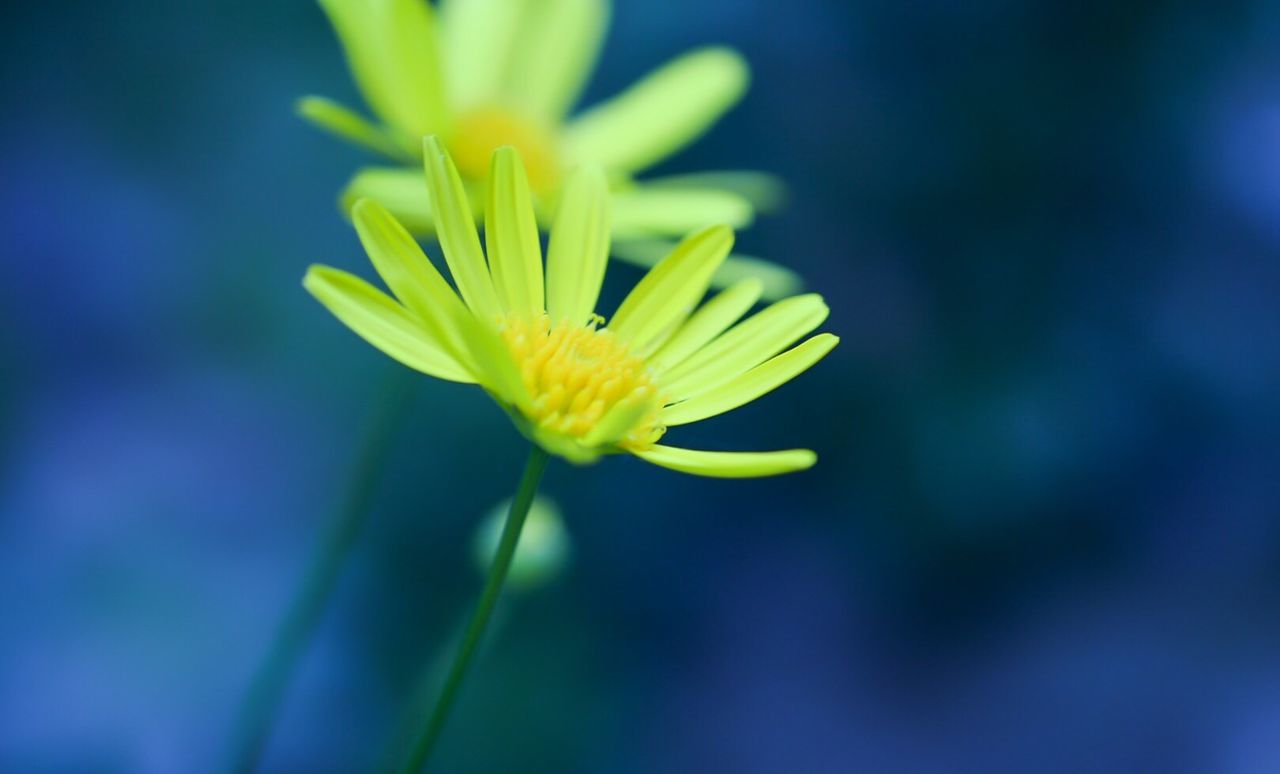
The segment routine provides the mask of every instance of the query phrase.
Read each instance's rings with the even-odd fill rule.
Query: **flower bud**
[[[530,509],[508,573],[507,585],[511,590],[522,591],[534,590],[551,582],[566,569],[571,555],[571,542],[557,506],[549,497],[537,496]],[[509,498],[492,508],[478,527],[473,542],[473,554],[477,567],[482,574],[487,574],[497,548],[511,502]]]

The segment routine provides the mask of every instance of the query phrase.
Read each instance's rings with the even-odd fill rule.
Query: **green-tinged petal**
[[[548,312],[553,322],[567,320],[582,325],[594,313],[605,273],[610,245],[611,211],[605,175],[597,165],[586,165],[571,175],[562,193],[550,236],[547,257],[546,295]]]
[[[811,367],[828,354],[838,344],[838,338],[831,334],[820,334],[798,346],[690,399],[665,409],[662,414],[662,423],[671,426],[690,423],[721,414],[746,404],[775,389]]]
[[[582,443],[587,446],[612,445],[622,440],[653,408],[653,396],[647,395],[626,399],[615,404],[582,439]]]
[[[424,140],[424,163],[430,197],[430,205],[436,224],[436,231],[453,279],[469,308],[480,318],[493,324],[502,314],[476,230],[474,217],[468,197],[453,162],[445,153],[435,136]]]
[[[375,268],[394,295],[423,322],[435,340],[461,362],[467,362],[468,358],[461,336],[461,329],[470,314],[457,295],[428,259],[412,236],[378,202],[362,198],[352,209],[353,220],[362,244]]]
[[[449,117],[441,75],[433,10],[425,0],[319,0],[341,40],[354,80],[372,109],[382,120],[414,138],[447,130]]]
[[[763,282],[762,298],[773,301],[793,295],[803,287],[803,281],[798,274],[777,264],[758,258],[733,252],[719,268],[712,279],[712,287],[726,287],[746,278],[754,278]],[[612,253],[615,258],[645,268],[652,267],[669,253],[672,247],[672,242],[656,239],[620,239],[614,241]]]
[[[544,312],[543,269],[539,234],[526,173],[518,153],[511,146],[495,150],[490,172],[489,202],[486,212],[485,236],[492,276],[496,291],[508,310],[530,317]]]
[[[722,224],[737,229],[750,225],[754,217],[752,206],[745,198],[727,191],[682,189],[656,190],[645,186],[615,193],[612,198],[614,213],[614,234],[619,239],[656,235],[682,236],[700,228]]]
[[[499,103],[512,106],[540,120],[558,123],[579,95],[595,63],[608,22],[609,6],[605,0],[443,0],[439,8],[451,101],[464,109]]]
[[[439,7],[442,53],[446,66],[447,83],[451,102],[464,109],[492,102],[499,96],[510,58],[510,51],[521,30],[521,23],[528,0],[442,0]]]
[[[471,324],[463,327],[462,332],[464,340],[476,365],[476,381],[486,388],[502,405],[515,407],[518,413],[525,414],[531,410],[531,399],[521,379],[519,369],[495,327],[479,320],[472,319]]]
[[[558,456],[576,465],[587,465],[595,463],[608,449],[586,446],[574,438],[540,427],[517,421],[517,426],[532,442],[537,444],[550,453]]]
[[[605,0],[543,0],[527,4],[520,34],[515,40],[505,87],[508,98],[532,115],[556,122],[563,118],[580,94],[596,62],[608,23],[609,5]]]
[[[747,200],[757,212],[774,212],[785,206],[789,195],[785,182],[775,175],[765,172],[746,170],[724,170],[645,178],[643,185],[648,189],[714,189],[733,193]]]
[[[792,296],[803,288],[804,282],[799,274],[776,263],[757,257],[734,252],[722,265],[712,280],[714,286],[725,286],[747,278],[753,278],[762,282],[764,287],[762,297],[767,300],[775,300]]]
[[[704,346],[738,320],[756,303],[762,293],[762,283],[754,279],[744,279],[717,295],[695,312],[683,326],[647,360],[650,367],[659,372],[673,367]]]
[[[809,450],[799,449],[768,452],[720,452],[702,451],[658,445],[647,450],[632,452],[637,456],[653,464],[689,474],[723,478],[742,478],[763,477],[804,470],[816,463],[816,454]]]
[[[776,303],[730,329],[668,372],[663,378],[664,392],[669,401],[681,401],[733,378],[765,361],[817,327],[827,317],[829,310],[821,297],[815,294],[807,294]]]
[[[708,129],[717,119],[740,99],[747,86],[748,68],[737,52],[723,48],[706,48],[684,55],[646,77],[618,96],[587,111],[566,127],[565,150],[574,159],[596,161],[611,170],[634,172],[654,164],[690,143]]]
[[[299,100],[296,106],[297,113],[309,122],[334,135],[377,153],[409,162],[413,157],[384,132],[382,128],[376,126],[349,108],[327,98],[316,96],[308,96]]]
[[[706,292],[713,274],[732,248],[734,232],[726,226],[715,226],[693,234],[680,243],[671,254],[646,274],[621,304],[609,324],[609,329],[641,353],[675,331],[676,327],[685,321]]]
[[[364,198],[375,200],[385,207],[404,227],[419,235],[433,234],[435,229],[429,206],[429,196],[426,179],[417,166],[410,168],[388,167],[371,167],[360,170],[350,181],[340,197],[340,205],[344,211],[349,212],[357,201]]]
[[[437,342],[432,340],[421,320],[365,281],[348,273],[325,266],[311,266],[304,280],[306,289],[352,331],[383,352],[406,366],[435,377],[455,382],[470,383],[476,381],[472,374]]]

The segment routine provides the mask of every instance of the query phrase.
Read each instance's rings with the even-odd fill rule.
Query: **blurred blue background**
[[[456,772],[1280,772],[1280,6],[1273,2],[901,2],[621,1],[589,102],[613,93],[670,56],[707,41],[740,47],[755,68],[752,92],[708,137],[662,169],[765,168],[791,182],[791,207],[739,237],[744,248],[796,267],[829,300],[842,346],[814,371],[756,405],[680,434],[681,445],[721,448],[814,447],[821,462],[807,474],[753,482],[711,482],[615,458],[588,470],[553,464],[545,489],[564,506],[576,562],[557,584],[511,603],[444,736],[438,770]],[[362,156],[296,120],[292,100],[309,92],[356,100],[331,31],[311,2],[15,4],[4,9],[0,206],[0,770],[29,772],[198,772],[220,765],[237,707],[334,501],[386,363],[303,293],[299,278],[317,260],[370,273],[335,196]],[[422,666],[442,644],[480,585],[468,551],[477,520],[516,482],[524,450],[508,421],[480,392],[422,378],[356,554],[290,692],[264,760],[268,771],[364,771],[379,754]],[[615,264],[610,287],[633,283],[635,271]]]

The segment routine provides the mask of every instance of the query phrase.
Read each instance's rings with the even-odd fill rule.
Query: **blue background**
[[[814,447],[821,461],[810,473],[763,481],[711,482],[616,458],[587,470],[553,464],[545,489],[562,504],[575,543],[575,564],[555,586],[511,601],[445,735],[438,770],[457,772],[1275,772],[1280,766],[1280,6],[1270,2],[898,2],[653,0],[621,3],[588,102],[610,95],[665,59],[702,42],[726,42],[744,51],[756,73],[750,95],[705,139],[662,169],[767,168],[790,181],[791,207],[740,236],[741,246],[796,268],[829,300],[841,347],[811,373],[755,405],[670,439],[707,448]],[[303,125],[290,106],[306,92],[356,99],[324,15],[307,2],[21,4],[4,9],[0,201],[0,767],[7,771],[213,771],[223,758],[237,705],[336,497],[386,360],[330,318],[298,284],[311,261],[370,272],[334,201],[347,175],[367,158]],[[524,451],[508,421],[480,392],[422,378],[354,558],[293,686],[266,756],[268,771],[363,771],[378,756],[421,668],[442,645],[480,584],[467,549],[478,518],[515,485]],[[608,285],[615,298],[638,274],[615,264]]]

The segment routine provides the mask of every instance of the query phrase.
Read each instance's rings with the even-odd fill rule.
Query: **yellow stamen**
[[[512,145],[522,157],[530,185],[535,192],[545,193],[554,188],[559,178],[559,169],[552,135],[548,130],[535,121],[503,108],[495,107],[481,107],[465,113],[458,118],[448,146],[451,155],[461,175],[474,180],[483,180],[487,176],[493,151],[501,146]]]
[[[645,362],[629,352],[627,346],[606,328],[598,329],[595,321],[586,326],[574,325],[563,321],[553,326],[545,314],[531,320],[513,314],[502,324],[502,336],[519,367],[525,387],[532,398],[532,415],[528,418],[541,427],[581,440],[614,408],[625,401],[633,404],[638,401],[646,406],[638,420],[616,441],[617,445],[631,449],[646,449],[653,445],[666,430],[657,422],[663,402]]]

